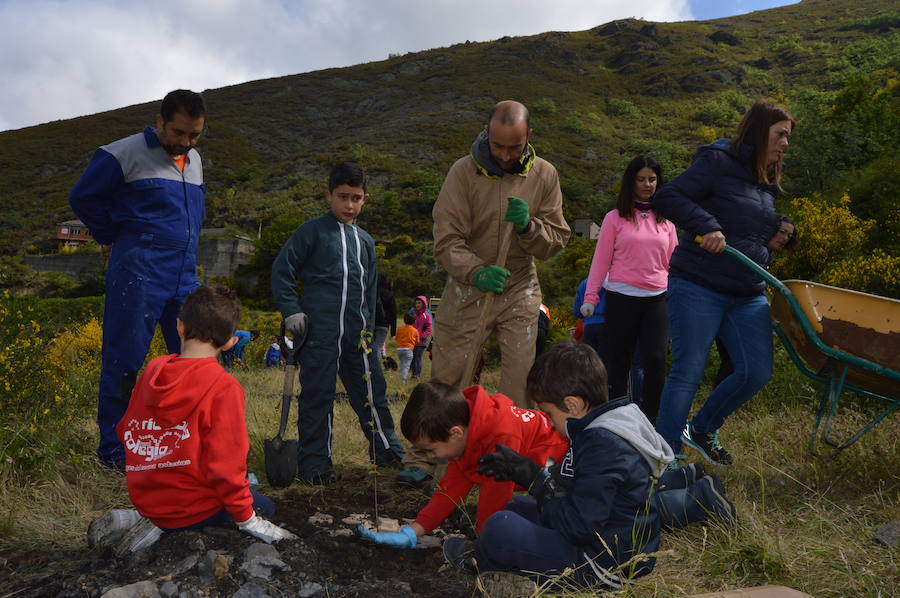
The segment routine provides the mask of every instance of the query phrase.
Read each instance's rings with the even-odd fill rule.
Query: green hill
[[[373,198],[360,221],[377,239],[388,240],[402,233],[421,243],[430,239],[432,203],[447,167],[467,150],[493,102],[507,97],[522,100],[532,109],[536,150],[559,168],[568,217],[601,217],[610,204],[624,163],[638,152],[651,152],[661,159],[669,177],[685,167],[697,145],[732,133],[743,109],[761,95],[787,103],[801,118],[784,183],[789,196],[835,193],[858,183],[858,171],[879,160],[896,174],[897,148],[897,73],[900,68],[900,13],[892,0],[804,0],[799,4],[717,20],[674,23],[620,20],[579,32],[554,32],[439,48],[357,66],[262,80],[204,92],[209,112],[209,132],[201,143],[209,189],[207,226],[230,226],[254,234],[281,215],[305,216],[322,212],[318,201],[328,166],[338,159],[356,160],[374,175]],[[153,123],[157,102],[0,133],[0,192],[3,196],[1,254],[14,255],[31,246],[48,247],[54,223],[72,217],[65,197],[95,148]],[[887,190],[876,186],[867,197],[882,196],[852,209],[879,222],[870,241],[896,255],[897,229],[891,229]],[[848,134],[867,146],[852,153],[839,128],[849,121],[834,112],[834,102],[850,83],[860,87],[867,114],[853,115],[855,126]],[[889,121],[868,122],[876,109],[886,109]],[[861,102],[848,98],[849,112]]]

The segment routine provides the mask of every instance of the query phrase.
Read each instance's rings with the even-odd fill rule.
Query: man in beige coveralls
[[[493,108],[484,129],[475,139],[470,154],[456,161],[449,171],[433,209],[435,259],[449,274],[434,327],[432,377],[461,389],[471,385],[472,380],[463,380],[471,352],[482,350],[477,338],[485,332],[477,330],[486,292],[498,293],[486,322],[486,329],[495,334],[500,347],[502,365],[499,392],[508,396],[519,406],[527,406],[524,383],[535,356],[538,312],[542,298],[533,258],[548,259],[563,248],[569,239],[570,230],[563,216],[558,174],[550,163],[537,156],[529,142],[532,134],[527,107],[518,102],[502,101]],[[398,482],[419,485],[430,477],[431,465],[418,451],[411,451],[404,463],[408,467],[397,476]],[[506,222],[513,222],[513,237],[505,264],[496,265],[501,233],[506,229]]]

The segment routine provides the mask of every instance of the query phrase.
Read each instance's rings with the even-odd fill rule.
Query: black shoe
[[[298,476],[298,479],[302,482],[311,485],[328,485],[334,482],[339,481],[342,477],[340,473],[334,470],[329,470],[322,473],[314,474],[310,476]]]
[[[442,548],[443,556],[450,567],[474,574],[478,573],[477,572],[474,559],[474,543],[466,538],[458,536],[450,536],[445,539]]]
[[[733,503],[726,497],[724,485],[718,477],[714,475],[707,475],[696,483],[699,485],[707,484],[710,486],[704,494],[707,499],[703,505],[709,513],[710,518],[714,518],[727,526],[736,522],[736,509]]]
[[[718,439],[718,431],[707,433],[701,433],[694,431],[689,422],[683,432],[681,438],[682,442],[699,452],[703,458],[714,465],[727,466],[733,464],[733,459],[731,455],[721,444]]]
[[[402,461],[402,457],[392,452],[377,455],[374,459],[374,464],[378,467],[386,467],[402,469],[403,465]]]

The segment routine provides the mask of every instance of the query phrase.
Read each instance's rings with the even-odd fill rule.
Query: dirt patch
[[[375,484],[378,489],[378,515],[397,518],[412,517],[428,498],[422,491],[396,486],[393,481],[394,470],[384,469],[375,474],[364,467],[343,469],[344,478],[326,487],[293,486],[274,498],[279,512],[274,519],[298,535],[301,540],[274,544],[277,553],[258,554],[266,549],[253,538],[232,528],[209,528],[196,532],[167,533],[153,547],[122,559],[85,549],[70,551],[8,551],[0,553],[0,596],[33,597],[98,597],[111,589],[147,581],[155,585],[131,586],[123,596],[154,596],[189,598],[203,596],[278,597],[282,596],[331,597],[411,595],[438,598],[470,597],[473,592],[474,580],[456,571],[446,569],[437,543],[432,547],[403,550],[375,545],[347,532],[349,525],[341,521],[352,514],[375,516]],[[440,537],[445,533],[472,533],[467,512],[459,511],[435,535]],[[328,516],[309,519],[317,514]]]

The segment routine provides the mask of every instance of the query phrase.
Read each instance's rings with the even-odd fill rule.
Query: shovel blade
[[[268,482],[272,487],[281,488],[289,486],[293,481],[297,474],[298,440],[287,440],[277,437],[277,438],[264,440],[264,453],[266,474]]]

